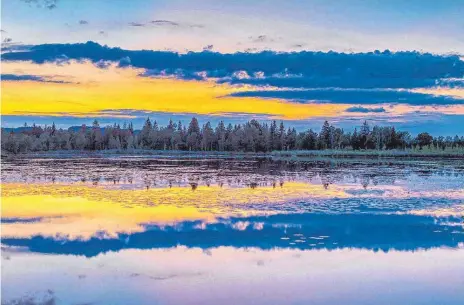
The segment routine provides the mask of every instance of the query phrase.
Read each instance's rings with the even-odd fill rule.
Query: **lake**
[[[2,217],[1,222],[2,304],[222,304],[464,304],[464,160],[426,159],[413,161],[389,159],[340,159],[276,160],[265,158],[134,156],[53,157],[39,156],[2,161]]]

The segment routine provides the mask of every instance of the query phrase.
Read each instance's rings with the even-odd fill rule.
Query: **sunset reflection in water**
[[[385,298],[386,303],[437,304],[430,296],[439,297],[447,304],[460,304],[464,296],[458,288],[464,285],[462,257],[464,249],[464,189],[461,169],[449,166],[429,171],[424,165],[392,164],[392,169],[373,173],[368,164],[353,165],[346,170],[329,164],[286,166],[264,163],[242,162],[241,171],[230,170],[223,163],[191,162],[172,165],[167,161],[144,161],[136,171],[126,166],[123,177],[113,179],[112,174],[121,168],[120,161],[107,161],[105,172],[93,173],[84,169],[85,158],[76,163],[62,162],[51,178],[37,174],[47,168],[48,161],[32,160],[30,168],[18,165],[19,170],[2,173],[2,287],[2,300],[6,304],[77,304],[84,303],[107,304],[146,304],[156,300],[160,303],[223,304],[245,303],[252,298],[259,304],[282,303],[291,298],[296,303],[332,304],[364,299],[366,304]],[[429,288],[420,295],[405,293],[406,286],[410,289]],[[115,290],[125,291],[124,295],[114,295]]]

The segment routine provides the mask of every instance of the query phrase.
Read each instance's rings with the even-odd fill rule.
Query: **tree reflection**
[[[229,159],[205,160],[178,160],[131,158],[121,160],[101,158],[80,158],[78,159],[16,159],[3,162],[2,180],[6,182],[22,181],[26,183],[43,182],[57,183],[78,181],[95,185],[112,183],[114,185],[133,184],[141,188],[154,187],[191,186],[190,181],[198,185],[213,186],[211,185],[258,188],[262,186],[283,187],[285,182],[296,181],[315,183],[319,183],[327,190],[331,184],[357,183],[367,190],[372,185],[394,185],[396,180],[407,180],[411,177],[415,176],[425,179],[436,177],[448,177],[456,179],[464,178],[464,166],[461,162],[454,160],[447,163],[418,162],[364,161],[326,161],[322,160],[300,161],[274,160],[267,158],[236,160]]]

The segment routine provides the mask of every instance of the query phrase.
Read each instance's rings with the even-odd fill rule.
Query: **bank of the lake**
[[[392,159],[451,159],[464,159],[464,149],[449,149],[443,150],[429,149],[415,150],[411,149],[403,150],[296,150],[284,151],[262,152],[241,152],[197,151],[163,150],[129,149],[125,150],[113,149],[115,150],[99,150],[95,151],[85,150],[68,150],[46,151],[13,154],[5,151],[1,154],[2,158],[8,159],[33,157],[56,158],[95,157],[127,156],[170,158],[191,158],[200,159],[204,158],[208,159],[213,158],[232,158],[237,159],[252,158],[292,159],[297,160],[301,159],[324,158],[332,158],[336,159],[353,158],[375,159],[379,158]]]

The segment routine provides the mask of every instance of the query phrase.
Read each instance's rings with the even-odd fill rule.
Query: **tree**
[[[198,121],[195,117],[193,117],[189,125],[187,132],[187,145],[189,150],[198,150],[200,146],[201,137],[201,133]]]
[[[287,142],[285,130],[285,127],[282,121],[280,122],[279,131],[279,136],[280,140],[278,148],[280,150],[285,150],[286,142]]]
[[[93,124],[92,125],[92,129],[90,135],[90,141],[89,145],[91,150],[97,150],[102,149],[102,145],[101,147],[102,141],[102,137],[101,130],[99,124],[97,120],[94,120]]]
[[[140,133],[140,145],[144,148],[151,148],[152,144],[153,144],[152,135],[152,124],[149,117],[147,119]]]
[[[287,140],[286,144],[287,150],[292,150],[296,148],[297,137],[297,133],[295,128],[290,129],[290,127],[287,132],[286,139]]]
[[[271,123],[270,128],[269,144],[268,145],[271,151],[279,149],[279,143],[280,141],[277,130],[277,124],[275,120]]]
[[[298,147],[299,149],[308,150],[313,150],[317,149],[318,141],[318,135],[311,129],[306,132],[300,133],[298,143]]]
[[[56,129],[55,123],[53,121],[50,134],[51,136],[55,135]]]
[[[429,146],[432,142],[433,139],[431,135],[426,132],[424,132],[417,135],[416,140],[421,150],[424,146]]]
[[[375,143],[371,132],[370,127],[367,122],[368,121],[364,121],[363,125],[361,126],[358,140],[359,148],[364,149],[374,149],[375,147]]]
[[[203,127],[202,132],[202,137],[201,144],[202,150],[213,150],[213,144],[215,140],[215,135],[210,123],[211,122],[207,122]]]
[[[353,150],[359,150],[360,148],[359,142],[359,138],[358,133],[356,128],[355,127],[353,134],[352,134],[350,143]]]
[[[456,149],[464,146],[464,136],[440,136],[434,138],[426,132],[421,133],[414,138],[407,132],[397,130],[393,127],[385,127],[375,126],[371,129],[366,120],[359,130],[355,128],[353,133],[347,132],[340,128],[331,125],[325,121],[319,134],[310,129],[306,131],[297,133],[295,128],[285,128],[283,122],[262,123],[253,119],[243,124],[226,125],[221,120],[214,129],[210,122],[206,122],[200,130],[197,118],[192,118],[187,128],[182,122],[175,123],[171,119],[166,126],[159,126],[157,122],[147,118],[141,130],[136,132],[131,122],[125,123],[122,128],[118,123],[101,128],[96,119],[89,129],[84,123],[81,128],[57,129],[55,125],[41,127],[34,124],[29,128],[19,128],[11,133],[2,128],[2,149],[9,152],[17,153],[31,151],[41,151],[67,149],[88,150],[117,149],[131,149],[136,148],[174,150],[174,149],[189,150],[266,152],[274,150],[315,149],[343,149],[351,146],[353,150],[364,149],[402,149],[428,146],[437,149]]]
[[[215,133],[216,137],[216,141],[217,145],[216,149],[220,151],[225,151],[226,141],[227,132],[223,121],[221,120],[216,128]]]
[[[320,149],[325,149],[330,148],[331,133],[330,126],[328,122],[329,121],[325,121],[321,129],[321,131],[319,134],[319,145]]]

